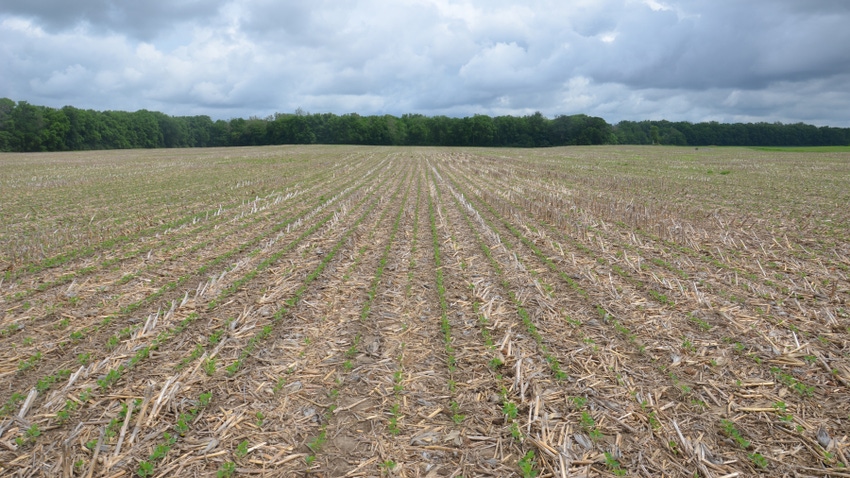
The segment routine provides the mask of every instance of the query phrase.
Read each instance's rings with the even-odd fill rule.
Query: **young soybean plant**
[[[534,468],[536,464],[535,455],[533,450],[529,450],[518,463],[518,467],[520,468],[521,476],[524,478],[534,478],[539,475],[539,471]]]

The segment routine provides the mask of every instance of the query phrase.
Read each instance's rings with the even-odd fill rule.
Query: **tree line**
[[[539,147],[571,145],[638,144],[769,146],[823,146],[850,145],[850,128],[818,127],[804,124],[760,123],[735,124],[656,121],[625,121],[612,125],[601,118],[580,114],[546,118],[540,112],[524,116],[496,116],[477,115],[461,118],[415,114],[362,116],[355,113],[339,115],[329,113],[311,114],[299,110],[292,114],[277,114],[264,118],[255,117],[213,121],[209,116],[173,116],[146,110],[133,112],[84,110],[69,106],[58,109],[1,98],[0,103],[0,151],[22,152],[144,148],[162,148],[294,144],[332,144],[454,146]]]

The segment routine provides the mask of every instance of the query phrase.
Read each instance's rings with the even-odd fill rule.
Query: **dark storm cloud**
[[[183,22],[204,22],[216,16],[218,8],[226,2],[218,0],[154,0],[132,1],[88,0],[6,0],[0,10],[1,12],[32,19],[47,30],[58,31],[73,29],[82,26],[89,27],[95,31],[103,30],[122,33],[134,38],[149,40],[162,31],[174,28],[175,24]]]
[[[763,88],[773,82],[790,80],[799,81],[839,74],[847,71],[850,66],[850,50],[840,45],[850,45],[850,30],[844,27],[848,19],[847,9],[828,7],[820,10],[816,2],[807,10],[789,2],[688,2],[680,9],[658,10],[640,9],[633,15],[623,17],[618,26],[617,46],[588,64],[588,73],[598,82],[616,82],[640,88],[674,88],[697,89],[728,87],[750,89]]]
[[[301,107],[309,111],[469,115],[474,114],[527,114],[538,110],[547,115],[585,113],[615,121],[627,119],[812,122],[818,124],[850,125],[846,112],[850,101],[850,28],[850,2],[773,0],[733,1],[590,0],[517,2],[502,0],[376,0],[281,2],[272,0],[156,1],[146,2],[17,0],[0,5],[0,62],[7,67],[0,77],[0,96],[55,106],[66,104],[96,109],[155,109],[174,114],[208,114],[214,117],[265,115]]]

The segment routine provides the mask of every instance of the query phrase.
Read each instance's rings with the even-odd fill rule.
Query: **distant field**
[[[402,148],[333,146],[0,154],[0,471],[1,476],[204,476],[789,476],[847,476],[850,375],[850,149],[785,149],[636,147],[576,147],[541,149]]]
[[[806,147],[766,147],[754,148],[754,149],[763,151],[786,152],[850,152],[850,145],[846,146],[828,146]]]

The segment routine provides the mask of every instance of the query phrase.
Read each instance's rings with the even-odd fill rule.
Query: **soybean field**
[[[0,154],[0,475],[18,477],[167,476],[608,477],[850,476],[850,152],[615,146],[514,149],[323,146]]]

